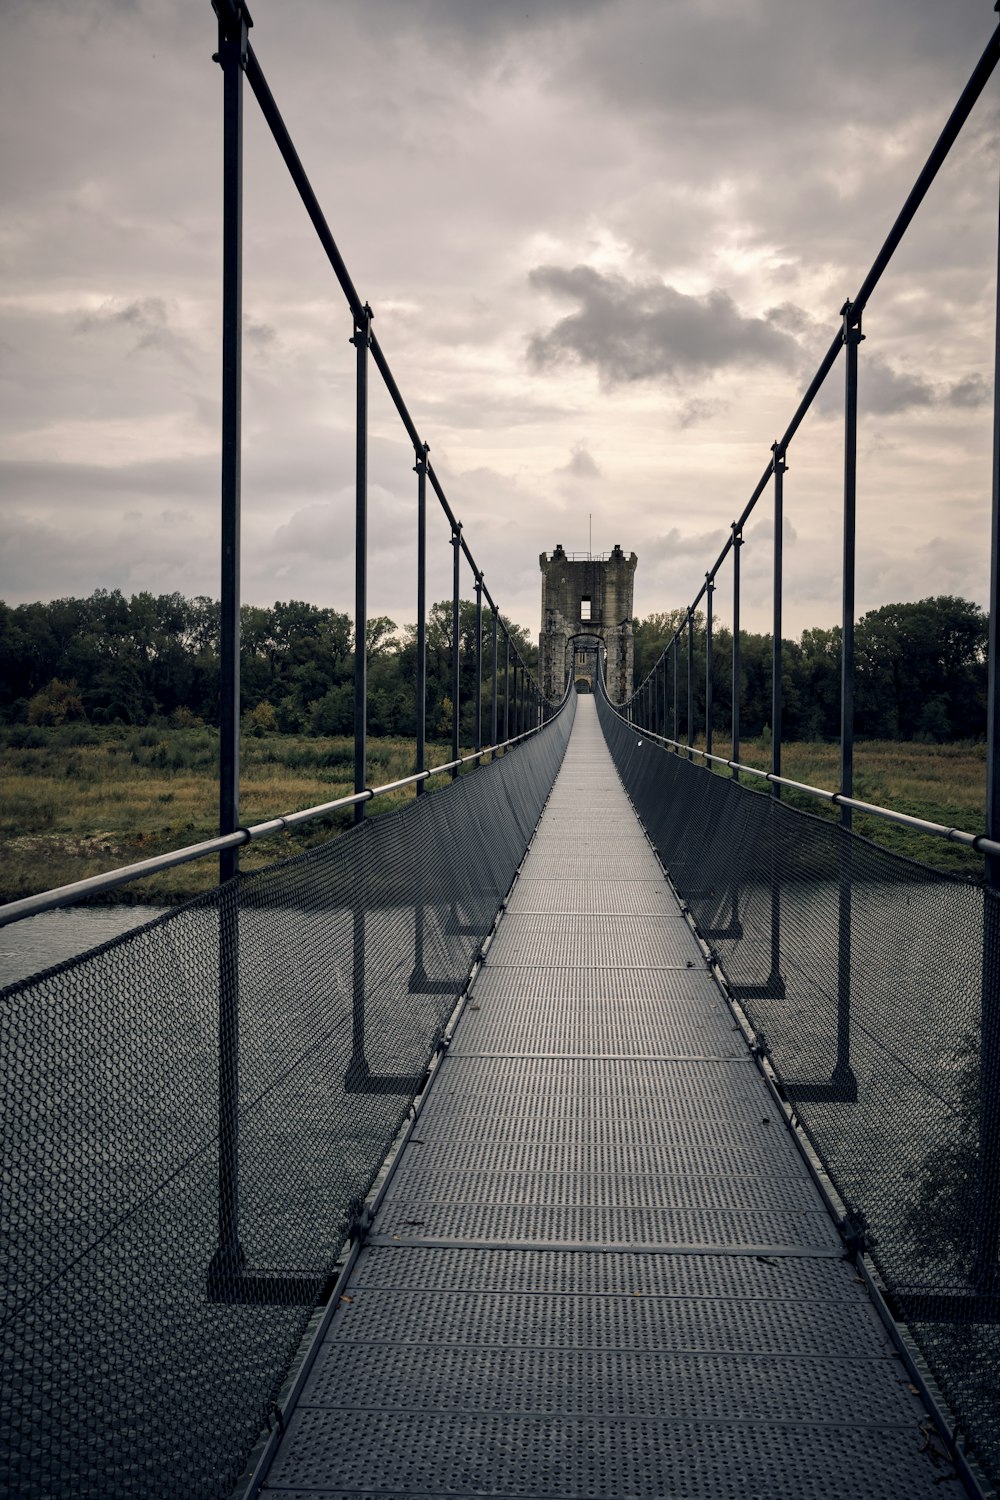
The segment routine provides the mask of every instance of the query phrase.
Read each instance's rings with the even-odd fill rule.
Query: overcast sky
[[[620,545],[637,553],[636,613],[686,605],[751,492],[822,354],[998,19],[986,0],[436,0],[253,0],[251,40],[455,510],[501,608],[537,632],[541,550],[587,551]],[[0,485],[5,521],[0,596],[13,603],[112,588],[218,595],[221,79],[209,0],[0,0],[1,215],[0,220]],[[861,356],[858,608],[945,592],[987,601],[998,156],[995,77],[868,310]],[[353,352],[345,303],[248,90],[246,100],[243,598],[255,604],[296,597],[353,610]],[[842,369],[829,390],[791,448],[786,486],[786,634],[839,618]],[[415,614],[415,486],[411,452],[384,393],[372,391],[370,610],[405,622]],[[770,581],[770,505],[762,500],[743,552],[746,626],[766,629]],[[443,516],[432,515],[432,599],[449,593],[450,550]],[[728,613],[729,571],[719,579],[718,612]]]

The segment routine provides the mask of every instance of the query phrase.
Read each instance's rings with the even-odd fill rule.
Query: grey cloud
[[[652,378],[676,381],[684,374],[709,375],[724,368],[750,364],[792,367],[799,351],[793,338],[765,319],[743,316],[727,292],[718,288],[701,297],[687,295],[660,281],[630,282],[617,274],[606,274],[580,264],[574,268],[538,267],[529,274],[535,289],[579,302],[579,310],[560,320],[546,334],[533,336],[528,347],[529,362],[537,369],[554,366],[566,359],[594,366],[605,384],[612,385]]]
[[[770,543],[774,537],[774,523],[772,517],[763,517],[759,520],[749,522],[745,532],[745,543]],[[798,542],[798,534],[787,513],[783,514],[782,535],[783,545],[790,545]]]
[[[726,408],[726,403],[722,401],[698,398],[691,398],[680,407],[677,414],[678,425],[684,430],[710,420],[722,413]]]
[[[490,4],[470,3],[466,0],[373,0],[365,0],[364,11],[379,14],[390,35],[397,35],[400,31],[425,37],[432,32],[437,46],[481,50],[516,35],[543,31],[567,20],[575,24],[611,7],[610,0],[530,0],[490,0]]]
[[[725,542],[725,536],[715,529],[695,534],[684,534],[675,527],[643,544],[641,561],[653,564],[662,561],[671,561],[678,558],[689,558],[699,561],[703,560],[707,569],[714,561]],[[692,580],[697,576],[692,572]]]
[[[861,415],[890,416],[916,410],[932,408],[946,401],[957,406],[977,405],[975,377],[971,378],[970,389],[961,391],[954,400],[949,391],[930,382],[920,374],[900,370],[881,354],[869,353],[863,344],[859,365],[859,411]],[[814,411],[821,417],[842,420],[844,407],[843,370],[838,362],[825,382],[814,403]],[[967,383],[963,381],[957,384],[964,387]]]
[[[932,406],[936,400],[936,389],[921,376],[896,370],[881,355],[872,355],[865,360],[861,378],[859,400],[864,411],[880,415],[889,415],[910,409]]]
[[[898,100],[888,83],[905,72],[912,100],[934,67],[956,58],[965,78],[990,32],[981,5],[958,0],[945,7],[930,0],[842,0],[833,26],[819,7],[797,0],[764,0],[741,6],[637,0],[616,9],[614,26],[580,30],[578,46],[555,59],[563,75],[584,76],[602,99],[617,109],[692,118],[730,136],[730,151],[748,144],[733,135],[733,122],[755,116],[761,123],[795,118],[797,129],[824,113],[835,123],[863,97],[866,109],[896,123]],[[775,68],[776,43],[783,62]]]
[[[9,604],[67,596],[88,596],[96,587],[121,588],[126,591],[148,588],[155,592],[216,593],[218,569],[213,560],[211,528],[196,513],[148,508],[89,518],[87,526],[73,527],[19,514],[5,516],[5,542],[3,572],[0,576],[0,594]]]
[[[87,313],[77,320],[73,332],[85,337],[106,328],[123,328],[132,332],[137,336],[131,354],[150,351],[163,352],[176,358],[186,366],[193,367],[193,362],[189,340],[170,327],[167,308],[162,298],[151,296],[123,303],[113,299],[106,302],[94,312]]]
[[[249,318],[244,322],[244,333],[247,339],[258,348],[264,348],[273,344],[277,337],[276,330],[269,324]]]
[[[345,487],[330,498],[312,503],[295,510],[284,523],[275,528],[269,549],[279,556],[334,557],[344,553],[345,528],[353,524],[354,491]],[[390,520],[394,523],[369,535],[369,551],[374,555],[381,550],[394,551],[399,543],[399,526],[414,509],[412,500],[371,483],[368,492],[369,508],[383,521]]]
[[[973,409],[986,405],[992,398],[993,394],[992,386],[982,375],[975,373],[957,381],[948,389],[945,399],[949,405],[960,408]]]
[[[602,477],[603,472],[589,451],[581,444],[576,444],[573,448],[568,463],[558,472],[573,479],[582,480]]]
[[[74,330],[79,334],[86,334],[101,326],[122,325],[136,329],[142,334],[165,326],[167,319],[165,303],[158,297],[149,297],[123,304],[113,301],[106,302],[94,312],[83,315],[77,322]]]
[[[463,387],[444,397],[439,397],[430,392],[420,392],[420,414],[438,429],[445,427],[470,432],[554,423],[572,415],[572,405],[542,400],[527,394],[512,396],[485,388],[471,393]]]
[[[920,374],[898,369],[881,355],[863,351],[860,363],[859,407],[862,414],[889,416],[911,411],[948,406],[961,410],[976,410],[992,401],[992,386],[981,374],[973,373],[950,384],[933,383]],[[828,378],[817,406],[824,416],[843,416],[843,384],[835,375]]]
[[[0,499],[6,507],[15,508],[21,505],[54,509],[64,506],[91,511],[112,496],[141,496],[153,499],[174,499],[179,496],[196,497],[201,493],[213,495],[218,485],[218,462],[216,458],[186,456],[169,460],[156,460],[118,466],[44,461],[0,460]]]

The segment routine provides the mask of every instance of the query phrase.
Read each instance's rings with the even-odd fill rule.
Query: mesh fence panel
[[[325,1289],[348,1228],[406,1114],[472,963],[516,871],[564,753],[575,704],[517,751],[299,857],[244,877],[72,961],[0,992],[4,1129],[3,1494],[23,1498],[226,1497],[233,1489]],[[218,1241],[220,935],[235,924],[239,929],[240,1235],[248,1269],[243,1277],[207,1276]]]
[[[670,875],[772,1060],[787,1095],[866,1243],[895,1304],[993,1482],[1000,1480],[1000,1418],[996,1390],[1000,1366],[1000,1306],[997,1252],[998,1185],[1000,1177],[1000,906],[996,894],[885,851],[856,835],[692,763],[631,729],[598,693],[601,721],[621,778]]]

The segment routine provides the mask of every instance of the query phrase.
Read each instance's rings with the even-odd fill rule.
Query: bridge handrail
[[[970,848],[982,853],[1000,856],[1000,841],[884,807],[769,772],[732,759],[719,756],[644,728],[636,732],[642,736],[683,753],[688,751],[708,763],[725,767],[733,771],[802,793],[817,799],[883,819],[922,833]]]

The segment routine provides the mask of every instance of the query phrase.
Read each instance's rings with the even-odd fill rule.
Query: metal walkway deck
[[[810,1176],[681,915],[614,771],[591,700],[583,698],[566,758],[497,935],[290,1423],[263,1491],[290,1497],[661,1497],[938,1497],[943,1487],[920,1426],[925,1415],[851,1266]]]

